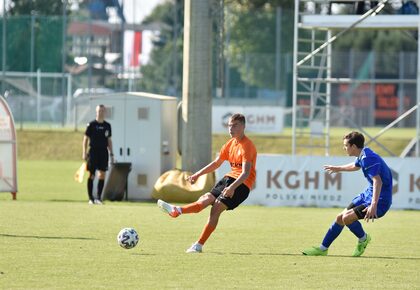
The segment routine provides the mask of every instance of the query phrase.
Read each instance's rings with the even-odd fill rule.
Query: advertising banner
[[[241,106],[212,106],[212,133],[227,133],[227,125],[229,117],[235,113],[243,113],[246,119],[246,132],[261,133],[280,133],[283,131],[284,121],[283,107],[265,107],[249,106],[245,107]]]
[[[271,206],[321,207],[347,207],[355,196],[363,191],[369,185],[361,170],[353,172],[344,172],[331,175],[323,171],[323,164],[340,165],[354,162],[354,157],[297,156],[264,154],[259,154],[257,160],[257,178],[255,187],[244,204]],[[420,209],[420,158],[404,158],[391,157],[383,159],[391,169],[393,176],[393,209]],[[226,161],[215,173],[218,180],[231,169]]]

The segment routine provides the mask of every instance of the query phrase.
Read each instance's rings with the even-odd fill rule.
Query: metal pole
[[[66,104],[65,99],[66,99],[65,72],[66,47],[66,30],[67,16],[66,12],[67,4],[67,0],[63,0],[62,15],[62,78],[61,82],[62,104],[62,125],[64,128],[65,124],[65,120]]]
[[[23,128],[23,101],[20,101],[19,105],[20,103],[20,129],[22,132]]]
[[[369,141],[365,143],[367,145],[378,138],[389,129],[396,125],[397,124],[402,120],[403,120],[408,116],[415,110],[419,110],[419,104],[415,105],[411,108],[402,114],[400,116],[385,127],[382,129],[373,137]]]
[[[249,86],[248,84],[249,76],[250,60],[249,53],[246,53],[245,56],[245,65],[246,71],[245,75],[247,82],[246,80],[245,85],[244,92],[245,98],[249,98]]]
[[[7,15],[6,10],[6,0],[3,0],[3,14],[2,25],[2,45],[3,43],[2,50],[2,89],[1,94],[4,94],[5,90],[5,86],[6,74],[5,76],[7,59],[6,50],[7,45],[6,32],[6,27],[7,23],[6,19]]]
[[[227,52],[224,55],[224,70],[225,68],[224,76],[225,78],[224,83],[224,87],[223,96],[225,99],[229,98],[230,94],[230,74],[229,57],[229,53],[228,55]],[[224,12],[224,17],[226,25],[226,39],[224,45],[224,47],[229,47],[230,43],[230,31],[229,27],[230,23],[229,15],[229,11],[227,8],[226,13],[226,15]]]
[[[326,100],[325,105],[326,109],[325,130],[325,155],[328,156],[330,155],[330,125],[331,117],[331,83],[326,83]],[[327,46],[327,78],[331,78],[332,74],[332,45]],[[331,37],[332,33],[333,32],[329,29],[327,33],[329,39]]]
[[[420,20],[418,23],[418,43],[417,48],[418,46],[417,61],[417,83],[416,87],[417,93],[417,112],[416,125],[417,139],[415,151],[415,155],[416,157],[420,157],[420,44],[419,40],[420,34]]]
[[[74,131],[77,132],[78,130],[77,120],[78,118],[78,106],[77,99],[75,99],[74,104]]]
[[[343,34],[349,31],[367,18],[372,15],[373,16],[380,12],[385,6],[385,3],[389,2],[388,1],[388,0],[383,0],[375,7],[371,9],[361,16],[359,19],[346,29],[342,30],[332,37],[330,38],[324,43],[321,46],[314,50],[304,58],[296,64],[299,66],[301,65],[311,58],[320,51],[333,42]],[[295,9],[299,9],[296,6]]]
[[[213,2],[215,7],[214,10],[218,12],[213,14],[217,19],[217,29],[218,29],[216,38],[217,44],[216,43],[217,59],[216,64],[217,68],[216,79],[216,97],[221,98],[225,98],[225,83],[224,85],[225,77],[224,75],[225,71],[224,44],[224,36],[225,32],[224,25],[224,0],[218,0]]]
[[[34,28],[35,24],[35,20],[36,16],[35,11],[32,11],[31,14],[31,30],[30,49],[30,72],[33,72],[34,70],[34,56],[35,30]]]
[[[92,54],[91,50],[92,34],[92,17],[90,13],[89,14],[89,25],[88,44],[88,85],[88,92],[90,92],[92,87]]]
[[[41,120],[41,84],[41,70],[39,69],[37,69],[37,122],[38,126]]]
[[[374,126],[376,122],[375,111],[376,110],[375,106],[376,100],[376,95],[375,91],[377,85],[372,82],[370,82],[370,106],[368,116],[370,116],[369,120],[368,121],[368,126]],[[372,62],[370,68],[370,74],[371,72],[370,78],[375,80],[376,76],[376,56],[377,58],[375,51],[372,51]]]
[[[275,61],[275,87],[276,91],[280,91],[280,85],[281,65],[281,29],[282,31],[281,22],[282,9],[281,7],[277,7],[276,12],[276,40]]]
[[[66,76],[67,82],[67,108],[66,112],[67,118],[67,125],[70,125],[71,123],[71,114],[72,104],[71,87],[71,74],[67,74],[67,78]]]
[[[399,83],[398,86],[398,112],[398,116],[402,116],[401,115],[404,111],[405,108],[404,103],[404,85],[403,83]],[[399,53],[399,78],[400,80],[404,78],[404,54],[401,50]],[[404,127],[404,121],[402,121],[399,125],[398,127]]]
[[[294,43],[293,56],[293,90],[292,97],[293,95],[292,108],[292,155],[296,155],[296,136],[297,102],[297,70],[298,68],[297,63],[298,43],[298,39],[299,5],[299,0],[295,0],[294,19],[294,35],[293,39]]]
[[[121,19],[121,64],[120,83],[120,91],[124,91],[124,75],[125,71],[124,62],[125,55],[124,54],[124,47],[125,27],[125,23],[123,19]],[[124,0],[122,0],[122,5],[121,3],[122,11],[124,11]]]
[[[177,47],[176,45],[178,37],[178,21],[179,23],[178,14],[178,9],[179,3],[178,5],[178,0],[174,0],[174,21],[173,42],[173,52],[172,50],[173,56],[173,64],[172,81],[172,85],[174,89],[174,96],[177,97],[178,95],[178,62]]]

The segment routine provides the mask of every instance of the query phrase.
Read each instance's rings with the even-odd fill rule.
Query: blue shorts
[[[365,198],[365,193],[361,193],[352,200],[351,205],[349,205],[349,208],[355,208],[362,205],[365,207],[369,207],[371,203],[371,200]],[[377,214],[378,218],[379,218],[385,215],[388,210],[390,209],[392,202],[388,202],[384,201],[380,198],[378,202],[377,210]]]

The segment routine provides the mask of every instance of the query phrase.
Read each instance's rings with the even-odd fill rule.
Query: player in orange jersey
[[[226,142],[221,148],[219,156],[213,161],[192,175],[187,178],[193,185],[200,176],[214,171],[221,166],[224,161],[229,161],[232,170],[224,176],[209,192],[203,195],[195,202],[182,206],[175,206],[158,199],[157,203],[160,208],[174,218],[182,214],[191,213],[198,213],[211,204],[212,207],[208,221],[203,230],[198,240],[185,252],[189,253],[200,253],[204,244],[217,226],[220,215],[226,210],[232,210],[241,204],[247,198],[256,178],[256,165],[257,151],[252,141],[244,134],[245,126],[245,117],[241,114],[234,114],[229,119],[228,126],[231,139]]]

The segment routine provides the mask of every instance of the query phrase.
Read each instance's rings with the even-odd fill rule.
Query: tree
[[[7,69],[11,71],[30,71],[31,67],[31,37],[34,37],[34,69],[39,69],[50,72],[60,72],[62,69],[62,29],[63,21],[62,17],[63,2],[58,0],[35,0],[31,1],[23,0],[13,0],[8,7],[7,30]],[[34,26],[32,31],[32,22]]]
[[[241,76],[242,81],[249,85],[264,88],[275,89],[275,82],[276,35],[277,7],[282,7],[282,12],[280,16],[281,22],[281,40],[282,46],[280,50],[283,55],[292,51],[293,47],[293,14],[290,10],[294,3],[290,1],[254,1],[239,0],[230,2],[225,11],[226,16],[229,20],[225,29],[230,31],[226,32],[229,36],[229,44],[227,48],[227,52],[230,64],[238,70]]]
[[[30,1],[26,0],[12,0],[9,11],[10,15],[30,15],[34,12],[44,15],[62,15],[62,11],[63,3],[61,0],[34,0]]]
[[[182,64],[183,40],[182,35],[183,19],[183,1],[175,0],[176,1],[166,2],[157,6],[148,17],[143,20],[143,24],[158,24],[161,28],[160,32],[155,34],[155,38],[153,42],[153,49],[151,53],[149,63],[141,68],[142,76],[141,84],[141,89],[147,91],[155,93],[174,95],[180,95],[182,83]]]
[[[417,52],[417,40],[409,33],[402,33],[401,31],[389,30],[356,30],[344,35],[333,44],[334,51],[343,52],[347,52],[350,50],[361,52],[366,51],[373,51],[375,54],[375,68],[377,76],[397,76],[399,68],[395,64],[399,63],[399,52],[406,51]]]
[[[232,5],[236,6],[241,9],[247,10],[248,11],[254,9],[274,9],[277,7],[282,7],[286,9],[293,9],[294,5],[294,1],[292,0],[225,0],[225,5],[228,6],[232,6]]]
[[[293,50],[293,17],[294,1],[290,0],[224,0],[224,12],[225,24],[223,36],[224,46],[223,57],[228,60],[230,76],[230,85],[239,87],[245,84],[251,88],[264,88],[275,89],[275,63],[276,45],[275,41],[276,29],[276,9],[281,6],[281,54],[290,56]],[[180,92],[180,80],[174,84],[172,76],[177,75],[182,76],[182,33],[183,17],[182,1],[178,0],[178,20],[177,32],[178,38],[174,41],[174,2],[167,2],[158,6],[144,22],[146,24],[156,22],[163,24],[163,29],[156,39],[149,64],[142,68],[143,77],[142,88],[156,92],[165,93],[170,86],[176,86],[176,91]],[[398,31],[379,31],[355,30],[344,35],[332,44],[334,51],[347,51],[351,49],[362,51],[373,51],[383,53],[390,53],[404,50],[415,51],[417,46],[416,42],[409,34],[405,34]],[[395,69],[389,61],[377,58],[377,64],[381,63],[381,68],[391,72]],[[281,70],[283,84],[280,89],[286,89],[289,82],[285,77],[286,71]],[[213,71],[217,70],[216,65],[220,64],[215,53]],[[174,66],[174,58],[179,62],[179,66]],[[217,41],[213,41],[213,45],[217,46]],[[176,58],[173,57],[176,50]],[[214,39],[218,39],[213,34]]]
[[[225,48],[224,56],[229,55],[230,73],[230,84],[234,86],[243,86],[245,82],[250,86],[258,86],[274,89],[274,76],[275,42],[274,38],[276,26],[276,7],[281,4],[286,8],[293,7],[293,1],[287,0],[260,0],[256,1],[234,0],[225,0],[225,14],[229,12],[229,23],[225,23],[230,27],[225,27],[224,38],[230,32],[229,46]],[[178,26],[174,28],[175,23],[174,11],[176,2],[166,2],[156,7],[150,16],[144,20],[142,24],[161,23],[163,28],[156,39],[149,63],[142,68],[143,79],[141,83],[142,89],[162,93],[166,93],[170,87],[174,87],[176,92],[180,92],[182,81],[171,76],[182,76],[182,48],[183,2],[178,0],[177,7]],[[292,19],[283,17],[282,24],[283,29],[282,38],[283,45],[282,53],[291,52],[293,43],[290,39],[292,35]],[[216,78],[217,65],[219,65],[215,47],[214,51],[213,64],[214,77]],[[217,19],[215,18],[213,47],[217,45]],[[174,66],[174,61],[178,61],[180,65]],[[174,40],[174,29],[178,38]],[[249,56],[248,61],[244,60],[245,56]],[[252,57],[260,54],[261,57]],[[255,9],[259,10],[254,13]]]

